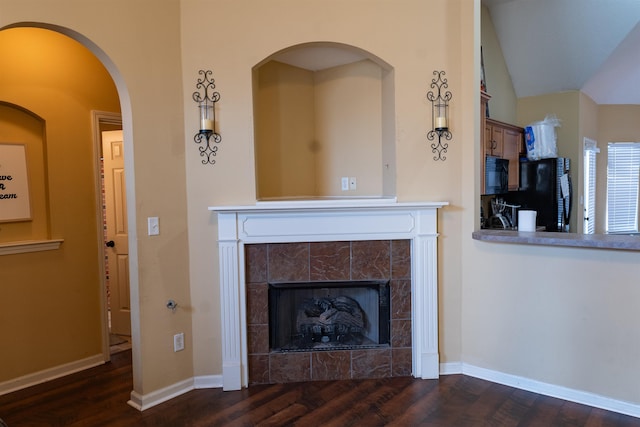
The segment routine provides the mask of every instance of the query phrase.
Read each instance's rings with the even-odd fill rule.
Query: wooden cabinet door
[[[485,155],[495,156],[509,160],[509,174],[508,189],[512,191],[518,189],[519,185],[519,160],[520,156],[524,151],[524,132],[523,128],[506,123],[491,119],[486,119],[485,124],[484,141]]]
[[[485,124],[484,133],[484,155],[487,156],[491,156],[492,154],[493,142],[492,131],[493,129],[491,125],[487,124]]]
[[[491,97],[485,92],[481,92],[481,136],[480,134],[481,152],[480,178],[481,186],[480,193],[484,195],[485,189],[485,159],[486,155],[490,155],[490,151],[491,129],[487,124],[487,102]]]
[[[519,160],[523,138],[523,134],[517,130],[513,129],[504,129],[503,158],[508,159],[509,161],[509,172],[508,189],[512,191],[518,189],[519,185]]]
[[[504,128],[497,126],[492,125],[491,140],[492,147],[492,151],[491,155],[498,157],[503,157],[504,149]]]
[[[504,128],[498,125],[491,123],[487,121],[485,126],[484,145],[484,149],[485,155],[490,156],[502,157],[504,150]]]

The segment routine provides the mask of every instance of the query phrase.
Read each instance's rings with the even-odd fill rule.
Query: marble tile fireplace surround
[[[383,377],[411,375],[411,261],[409,240],[365,240],[361,241],[347,241],[255,244],[245,245],[246,261],[248,350],[249,384],[297,382],[301,381]],[[391,295],[390,338],[388,345],[375,348],[357,348],[316,351],[312,350],[290,352],[274,351],[269,344],[270,315],[268,300],[268,283],[293,282],[314,284],[334,280],[345,280],[345,289],[353,289],[365,279],[388,281]]]
[[[443,202],[397,202],[393,199],[373,199],[365,198],[260,202],[245,206],[217,206],[208,208],[217,214],[222,326],[223,390],[236,390],[254,383],[409,375],[420,378],[437,378],[439,374],[437,284],[437,210],[449,203]],[[389,348],[276,353],[269,351],[267,301],[267,282],[277,281],[367,280],[389,280],[391,292],[391,334]]]

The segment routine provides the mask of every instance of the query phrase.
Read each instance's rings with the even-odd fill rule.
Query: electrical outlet
[[[179,333],[174,335],[173,340],[174,348],[174,352],[176,352],[184,350],[184,333]]]
[[[349,190],[356,190],[357,188],[357,182],[356,177],[349,177]]]
[[[342,177],[341,180],[341,190],[344,191],[348,191],[349,189],[349,178],[347,177]]]

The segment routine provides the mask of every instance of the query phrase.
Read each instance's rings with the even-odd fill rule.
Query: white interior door
[[[102,131],[102,149],[104,161],[105,217],[106,229],[105,252],[109,277],[111,333],[122,335],[131,335],[129,272],[126,191],[125,181],[123,135],[122,131]]]

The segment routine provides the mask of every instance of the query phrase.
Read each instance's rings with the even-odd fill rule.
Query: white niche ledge
[[[63,242],[63,239],[53,239],[51,240],[42,240],[26,241],[14,242],[0,243],[0,255],[6,255],[23,253],[47,251],[52,250],[57,250]]]

